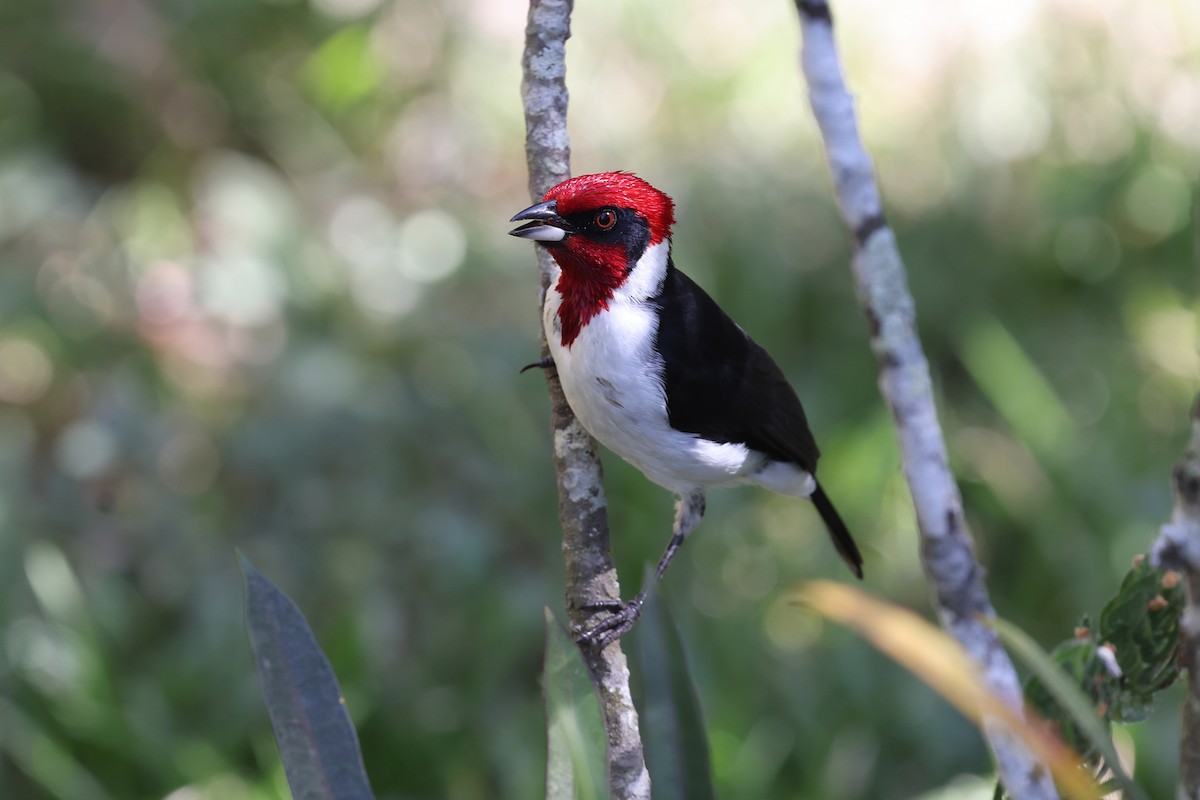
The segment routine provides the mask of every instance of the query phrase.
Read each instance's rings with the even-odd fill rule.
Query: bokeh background
[[[508,216],[528,204],[518,77],[525,8],[518,0],[2,0],[0,33],[0,797],[26,798],[276,798],[287,794],[245,639],[235,546],[301,604],[340,676],[380,798],[537,798],[542,792],[544,737],[539,682],[543,605],[561,611],[562,577],[544,381],[516,370],[537,355],[536,271],[529,245],[506,237]],[[1198,387],[1191,210],[1200,152],[1200,7],[1188,0],[841,1],[834,5],[849,79],[909,271],[953,458],[998,611],[1051,647],[1102,605],[1170,512],[1169,472],[1186,438],[1189,404]],[[821,477],[865,549],[868,590],[928,614],[910,507],[847,265],[848,250],[797,67],[798,33],[792,3],[580,2],[568,55],[574,172],[633,168],[679,201],[675,258],[778,358],[803,397],[824,452]],[[809,506],[749,489],[721,492],[666,580],[705,709],[718,789],[728,798],[986,798],[987,757],[977,734],[948,707],[870,647],[786,604],[784,590],[814,576],[848,579]],[[627,593],[667,539],[672,499],[615,458],[605,457],[615,545]],[[1175,773],[1178,693],[1150,721],[1120,734],[1150,795],[1168,797]]]

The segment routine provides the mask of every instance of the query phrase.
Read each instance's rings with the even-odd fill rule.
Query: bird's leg
[[[682,544],[699,523],[705,511],[706,504],[704,491],[696,490],[687,494],[681,494],[677,502],[672,536],[657,565],[654,583],[645,587],[629,602],[608,601],[587,605],[588,610],[611,610],[613,614],[579,635],[576,640],[579,644],[586,644],[601,649],[617,639],[631,628],[639,617],[651,589],[663,575]]]
[[[531,369],[536,368],[546,369],[555,367],[552,357],[546,356],[536,361],[525,365],[519,372],[520,375]]]

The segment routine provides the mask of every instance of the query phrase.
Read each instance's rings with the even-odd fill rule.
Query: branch
[[[587,607],[603,601],[620,601],[620,591],[612,558],[600,462],[590,436],[575,419],[553,369],[547,369],[564,557],[566,569],[566,607],[574,630],[586,629],[593,613]],[[568,95],[565,83],[565,43],[570,34],[571,0],[530,0],[523,66],[522,93],[526,123],[526,149],[531,197],[536,203],[551,186],[569,177],[570,150],[566,122]],[[630,694],[627,661],[618,641],[604,648],[583,647],[583,654],[599,691],[608,741],[609,783],[613,800],[650,800],[650,780],[645,764],[637,717]],[[540,276],[539,313],[556,267],[544,248],[536,248]],[[542,357],[550,356],[543,331],[541,346]]]
[[[1186,577],[1187,603],[1180,624],[1180,660],[1188,672],[1188,695],[1183,709],[1179,783],[1176,797],[1182,800],[1200,800],[1200,396],[1193,408],[1191,440],[1173,470],[1175,504],[1171,521],[1162,527],[1150,553],[1151,562],[1155,567],[1179,571]]]
[[[942,624],[959,642],[978,668],[988,689],[1018,715],[1023,713],[1022,691],[1014,667],[987,619],[994,616],[962,507],[961,497],[949,467],[944,439],[937,416],[928,365],[915,329],[915,308],[894,234],[885,220],[871,162],[858,133],[852,98],[846,90],[833,34],[832,14],[826,0],[797,0],[803,42],[801,59],[813,112],[821,131],[841,213],[854,239],[853,267],[859,299],[869,323],[872,347],[878,363],[880,389],[894,416],[907,481],[913,498],[920,535],[921,558]],[[1059,797],[1046,768],[993,718],[984,729],[994,755],[1002,782],[1012,797],[1024,800]]]

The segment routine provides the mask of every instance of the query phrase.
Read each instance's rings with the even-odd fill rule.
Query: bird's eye
[[[608,230],[614,227],[617,221],[617,215],[612,209],[605,209],[597,213],[594,221],[596,226],[602,230]]]

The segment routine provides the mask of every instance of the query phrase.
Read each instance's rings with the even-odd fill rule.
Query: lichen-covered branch
[[[1200,396],[1193,407],[1192,434],[1189,444],[1174,468],[1173,477],[1175,503],[1171,521],[1163,526],[1151,550],[1151,563],[1156,567],[1179,571],[1186,577],[1187,603],[1180,625],[1180,661],[1187,671],[1188,695],[1183,709],[1179,783],[1176,796],[1180,800],[1200,800]]]
[[[994,615],[962,507],[961,496],[949,468],[944,439],[937,416],[928,365],[916,332],[914,303],[893,233],[885,219],[871,161],[859,137],[852,98],[845,87],[833,32],[832,14],[826,0],[796,0],[802,35],[802,65],[812,108],[823,137],[839,206],[854,241],[853,267],[860,302],[868,319],[872,347],[878,363],[880,388],[895,420],[905,473],[914,503],[920,535],[921,556],[941,622],[975,662],[989,690],[1019,715],[1023,712],[1022,692],[1014,667],[987,619]],[[1003,782],[1011,797],[1021,800],[1059,797],[1046,767],[994,720],[985,729]]]
[[[590,624],[589,605],[621,598],[612,556],[600,463],[590,436],[576,420],[562,392],[556,373],[550,368],[546,372],[551,404],[551,414],[566,576],[566,606],[573,628],[584,629]],[[570,150],[566,122],[568,98],[565,82],[565,45],[570,33],[571,0],[531,0],[526,29],[522,90],[526,124],[526,150],[531,198],[536,202],[552,186],[569,177]],[[628,664],[618,641],[605,648],[585,647],[583,653],[599,690],[608,739],[610,793],[615,800],[650,800],[650,782],[644,759],[637,714],[630,697]],[[553,261],[543,248],[536,249],[540,273],[539,312],[554,271]],[[541,344],[543,357],[550,355],[544,337]]]

